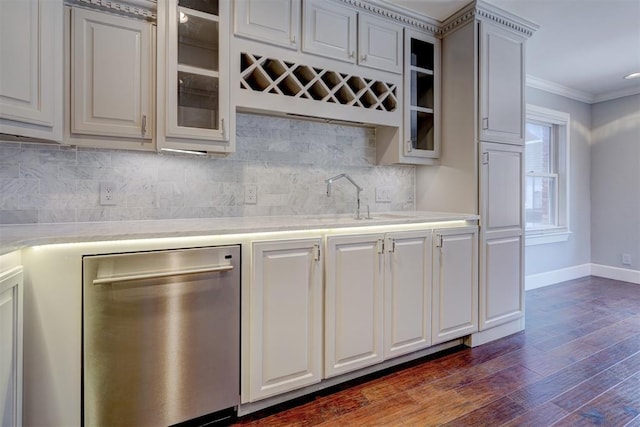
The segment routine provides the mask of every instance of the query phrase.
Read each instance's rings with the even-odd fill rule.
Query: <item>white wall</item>
[[[591,210],[592,224],[591,247],[591,261],[595,264],[640,271],[640,94],[595,104],[592,107],[591,193]],[[631,254],[632,262],[630,266],[622,265],[621,253]]]
[[[591,263],[591,217],[590,184],[591,162],[590,145],[591,105],[536,89],[528,88],[526,103],[568,113],[571,117],[570,136],[570,186],[569,203],[570,215],[569,219],[571,234],[568,241],[525,247],[525,275],[530,276],[584,265]]]

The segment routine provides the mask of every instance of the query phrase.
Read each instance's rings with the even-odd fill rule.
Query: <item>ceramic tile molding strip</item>
[[[268,57],[242,52],[241,56],[240,67],[241,74],[240,89],[287,96],[327,103],[332,103],[369,109],[390,112],[396,111],[398,105],[396,84],[364,78],[347,73],[342,73]]]

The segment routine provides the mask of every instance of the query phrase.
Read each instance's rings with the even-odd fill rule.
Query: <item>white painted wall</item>
[[[591,127],[592,137],[591,160],[591,261],[595,264],[640,271],[640,94],[594,104],[592,108],[592,122]],[[631,265],[622,265],[621,253],[629,253],[633,259]]]
[[[525,247],[525,276],[530,276],[540,275],[552,271],[571,269],[591,263],[591,199],[590,192],[591,156],[590,151],[591,105],[536,89],[528,88],[526,103],[567,113],[571,115],[570,138],[570,189],[569,193],[570,225],[571,234],[567,242],[561,242]],[[529,286],[529,277],[527,281],[527,289]]]

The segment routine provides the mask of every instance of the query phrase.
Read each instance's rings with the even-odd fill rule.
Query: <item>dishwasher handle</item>
[[[128,282],[151,279],[198,274],[214,272],[224,272],[234,270],[234,265],[224,265],[222,266],[212,266],[190,269],[155,272],[122,276],[100,277],[93,280],[93,285],[118,284],[116,283]]]

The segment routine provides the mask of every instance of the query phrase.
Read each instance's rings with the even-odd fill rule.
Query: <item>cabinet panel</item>
[[[358,61],[359,65],[375,68],[400,74],[402,71],[402,44],[403,30],[401,26],[387,20],[364,14],[358,15],[358,48],[359,54]]]
[[[478,330],[478,291],[477,268],[477,228],[471,228],[444,230],[436,230],[433,245],[433,311],[432,322],[433,326],[432,343],[436,344],[467,335]]]
[[[484,270],[481,279],[480,306],[480,330],[482,330],[520,318],[524,313],[524,295],[522,267],[523,253],[522,235],[492,239],[486,239],[483,243],[484,256],[483,262]]]
[[[291,241],[254,243],[253,248],[253,263],[251,297],[251,343],[250,402],[274,395],[321,381],[322,339],[322,266],[319,259],[320,238]]]
[[[229,37],[230,1],[226,0],[210,2],[179,0],[159,0],[158,5],[158,38],[157,61],[158,65],[157,130],[157,145],[160,150],[180,150],[230,153],[235,150],[235,131],[233,117],[230,112],[229,61]]]
[[[272,43],[286,48],[297,49],[299,45],[300,35],[300,0],[236,0],[234,4],[235,8],[235,34],[255,39],[259,41]]]
[[[385,359],[421,349],[430,345],[431,337],[431,230],[417,232],[395,233],[387,235],[386,242],[387,253],[385,269],[385,316],[384,353]]]
[[[524,144],[524,92],[525,88],[524,59],[525,39],[508,30],[486,22],[481,22],[480,27],[480,110],[481,123],[480,140],[487,141],[520,144]]]
[[[325,377],[330,377],[377,363],[383,360],[382,325],[382,300],[383,296],[382,279],[382,235],[368,235],[366,236],[350,236],[328,237],[327,242],[325,320]]]
[[[22,291],[22,277],[21,268],[19,267],[0,275],[0,347],[3,351],[0,351],[0,419],[2,426],[17,427],[22,425]]]
[[[356,30],[357,14],[355,10],[322,0],[305,0],[303,7],[303,36],[302,51],[352,63],[356,63],[356,42],[357,34]]]
[[[0,64],[0,133],[62,141],[62,34],[63,8],[61,0],[15,0],[11,1],[0,1],[0,50],[2,57]]]
[[[486,231],[496,231],[502,229],[513,228],[518,229],[522,228],[523,148],[499,144],[482,144],[481,146],[482,154],[481,177],[481,196],[482,220]]]
[[[78,8],[72,8],[71,66],[71,87],[71,132],[75,133],[151,139],[153,111],[152,104],[151,29],[149,23]]]

